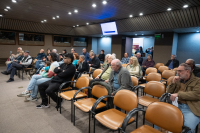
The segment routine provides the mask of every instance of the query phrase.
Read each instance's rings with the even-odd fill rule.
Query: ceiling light
[[[93,6],[95,9],[96,5],[97,4],[92,4],[92,8]]]
[[[67,13],[70,15],[71,15],[71,12]]]
[[[8,11],[8,9],[3,9],[6,11]]]
[[[47,20],[44,20],[45,23]]]
[[[74,10],[75,13],[78,13],[78,10]]]
[[[167,11],[171,11],[171,8],[168,8]]]
[[[101,3],[105,4],[103,5],[107,4],[107,1],[105,0]]]
[[[74,25],[73,27],[75,27]]]
[[[142,35],[144,35],[143,33]]]
[[[55,16],[58,18],[59,18],[59,16]]]
[[[136,34],[135,34],[136,36],[138,35]]]
[[[88,25],[89,25],[89,23],[85,23]]]
[[[77,27],[79,26],[78,24]]]
[[[0,17],[3,17],[2,13],[1,15],[0,13]]]
[[[138,14],[141,16],[144,14],[142,13]]]
[[[51,18],[54,19],[55,19],[55,17]]]
[[[187,8],[188,6],[189,5],[184,5],[183,8]]]
[[[17,1],[16,0],[12,0],[13,3],[17,3]]]
[[[198,32],[200,31],[195,31]]]
[[[133,15],[129,15],[129,17],[133,17]]]
[[[5,8],[10,9],[10,7],[8,6]]]
[[[41,23],[44,23],[44,21],[41,21]]]

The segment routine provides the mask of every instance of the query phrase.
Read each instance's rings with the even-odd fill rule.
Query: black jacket
[[[91,67],[96,68],[100,68],[100,61],[98,57],[97,59],[96,55],[93,59],[90,59],[92,60],[88,63],[91,64]]]
[[[175,68],[179,66],[179,61],[175,59],[173,61],[173,68]],[[172,60],[168,60],[168,61],[165,66],[169,66]]]
[[[200,77],[200,68],[195,66],[194,67],[192,73],[193,71],[193,73],[196,77]]]
[[[139,59],[138,57],[138,61],[140,65],[141,66],[142,66],[143,60],[143,58],[141,56]]]
[[[99,60],[104,62],[105,56],[105,54],[101,54],[98,56]]]
[[[77,71],[81,73],[87,71],[85,72],[89,72],[89,65],[87,61],[84,61],[82,65],[82,68],[81,69],[77,67],[80,65],[76,65],[77,69]]]
[[[73,64],[69,64],[67,65],[64,63],[59,66],[60,68],[59,70],[57,66],[54,70],[54,71],[57,75],[53,78],[51,82],[55,82],[62,83],[67,81],[71,81],[71,80],[75,73],[75,66]]]

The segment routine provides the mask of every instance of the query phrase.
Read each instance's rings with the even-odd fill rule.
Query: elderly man
[[[55,53],[56,53],[57,57],[57,61],[59,61],[59,54],[58,54],[56,49],[53,49],[52,52]]]
[[[91,68],[91,72],[94,72],[94,70],[100,68],[100,62],[99,58],[97,58],[93,52],[90,52],[89,54],[91,61],[90,60],[89,65]]]
[[[191,70],[195,76],[200,77],[200,68],[195,66],[195,61],[192,59],[187,59],[185,63],[186,64],[188,64],[191,68]]]
[[[195,128],[200,121],[200,78],[193,76],[195,75],[191,73],[191,67],[188,65],[183,63],[177,68],[177,72],[178,76],[175,76],[171,83],[170,84],[167,88],[167,92],[172,94],[170,98],[173,102],[177,96],[178,98],[178,107],[181,111],[183,113],[184,119],[184,125],[192,129],[187,133],[193,133]]]
[[[20,47],[18,47],[16,56],[15,54],[11,54],[10,58],[9,56],[9,61],[6,61],[5,63],[7,67],[8,65],[9,64],[16,59],[19,55],[20,51],[22,51],[22,48]]]
[[[86,48],[83,48],[82,52],[83,52],[84,57],[85,55],[85,61],[89,63],[90,60],[91,62],[89,54],[86,50]]]
[[[129,62],[129,60],[128,53],[124,53],[124,56],[121,61],[122,64],[128,64]]]
[[[175,58],[176,56],[175,55],[171,55],[171,60],[167,60],[169,61],[165,64],[166,67],[167,65],[169,69],[173,69],[179,66],[179,61],[176,59]]]
[[[141,53],[137,53],[136,56],[140,65],[141,66],[142,66],[143,58],[141,57]]]

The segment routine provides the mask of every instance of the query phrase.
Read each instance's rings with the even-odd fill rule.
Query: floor
[[[52,100],[50,108],[44,109],[36,109],[36,105],[41,104],[41,98],[37,101],[33,102],[24,102],[25,97],[17,97],[17,94],[19,94],[27,88],[29,81],[25,76],[25,79],[23,80],[15,76],[15,81],[10,83],[5,83],[9,78],[9,76],[0,73],[0,129],[0,133],[64,133],[62,132],[71,133],[84,133],[88,132],[88,114],[85,113],[78,109],[76,109],[76,127],[71,122],[71,106],[70,102],[64,101],[62,105],[62,114],[58,113],[55,107],[56,105]],[[96,122],[96,133],[112,133],[112,131],[102,125],[98,122]],[[133,131],[135,128],[135,123],[133,123],[128,126],[126,131],[127,133]],[[143,125],[142,124],[142,114],[139,115],[139,126]],[[5,66],[0,66],[0,71],[5,70]],[[93,132],[93,121],[91,121],[91,132]],[[147,122],[147,124],[153,125]]]

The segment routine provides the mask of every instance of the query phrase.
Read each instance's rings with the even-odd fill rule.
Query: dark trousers
[[[9,74],[10,72],[10,79],[14,79],[14,76],[16,72],[16,70],[20,70],[23,69],[24,66],[15,62],[12,62],[12,63],[8,70],[7,71]]]
[[[38,85],[38,89],[40,93],[40,95],[42,99],[42,103],[44,104],[48,104],[48,100],[47,95],[50,97],[51,97],[52,100],[57,103],[57,100],[58,96],[54,93],[58,91],[59,87],[61,84],[62,83],[58,83],[54,82],[52,83],[50,79],[49,81],[47,81],[43,83]]]
[[[145,73],[145,72],[147,68],[146,67],[142,67],[143,75],[144,77]]]

